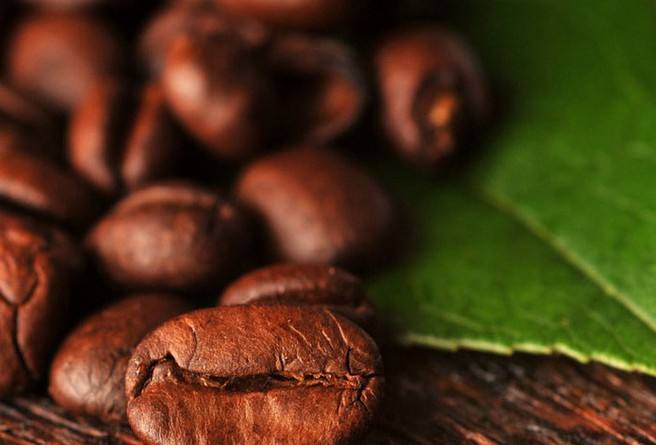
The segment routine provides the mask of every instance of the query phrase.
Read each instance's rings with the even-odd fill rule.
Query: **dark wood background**
[[[656,379],[641,375],[617,371],[598,364],[582,365],[565,358],[520,355],[505,357],[469,352],[449,353],[417,348],[388,350],[384,352],[388,378],[386,403],[379,421],[363,445],[496,444],[656,444]],[[98,445],[139,444],[127,427],[108,427],[93,421],[70,416],[43,397],[31,397],[0,404],[0,444],[15,445],[39,444]]]

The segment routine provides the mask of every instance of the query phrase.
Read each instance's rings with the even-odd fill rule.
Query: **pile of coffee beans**
[[[56,403],[73,413],[112,423],[126,422],[145,444],[348,444],[363,438],[372,424],[383,399],[384,368],[377,344],[381,330],[361,282],[353,273],[370,273],[395,257],[400,208],[362,165],[389,145],[405,161],[428,170],[440,166],[470,140],[488,117],[488,99],[481,73],[473,54],[456,35],[435,24],[420,26],[398,23],[395,2],[336,0],[148,0],[17,0],[0,4],[3,67],[0,89],[0,398],[47,390]]]

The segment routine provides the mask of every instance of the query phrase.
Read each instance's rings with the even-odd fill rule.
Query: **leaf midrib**
[[[550,247],[556,254],[560,258],[579,272],[605,295],[615,300],[632,313],[651,331],[656,332],[656,320],[644,311],[624,293],[610,282],[589,262],[582,257],[572,248],[527,212],[523,211],[521,207],[514,204],[512,200],[500,194],[474,186],[475,195],[484,203],[507,215],[524,227],[527,231]],[[629,69],[622,51],[615,45],[609,46],[597,46],[597,51],[608,63],[612,70],[617,88],[624,91],[633,100],[643,100],[647,98],[653,102],[654,97],[644,85],[636,79],[633,72]],[[608,32],[612,27],[601,17],[595,9],[588,9],[586,15],[589,26]],[[541,1],[545,5],[556,10],[559,9],[555,3]],[[558,14],[564,19],[569,20],[569,14]],[[646,218],[651,216],[640,211],[640,215]]]
[[[490,206],[517,222],[531,234],[549,247],[559,258],[579,272],[582,276],[602,292],[606,296],[615,300],[629,311],[650,330],[656,333],[656,320],[653,319],[621,291],[607,280],[603,276],[591,263],[587,261],[535,218],[531,217],[529,213],[524,211],[511,200],[501,194],[490,191],[478,186],[471,186],[475,196],[485,204]]]

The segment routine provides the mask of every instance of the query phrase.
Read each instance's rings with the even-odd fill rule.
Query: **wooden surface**
[[[492,444],[656,444],[656,379],[612,370],[600,365],[580,365],[563,358],[550,358],[519,355],[511,358],[475,353],[445,353],[421,349],[399,349],[385,352],[388,380],[388,395],[384,411],[378,423],[363,445]],[[18,399],[10,403],[0,404],[0,444],[91,444],[138,444],[127,427],[108,428],[98,423],[69,416],[46,399],[37,397]]]

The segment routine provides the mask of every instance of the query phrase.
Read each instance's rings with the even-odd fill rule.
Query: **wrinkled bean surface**
[[[360,436],[367,430],[378,407],[382,393],[382,363],[376,346],[367,334],[351,322],[327,310],[282,305],[278,306],[236,306],[202,310],[181,316],[162,325],[140,343],[130,361],[126,375],[129,422],[136,434],[148,444],[181,445],[204,443],[274,444],[291,443],[302,445],[345,444]]]
[[[90,316],[71,332],[59,349],[51,367],[49,393],[58,404],[73,412],[97,416],[108,421],[118,421],[125,420],[126,403],[124,381],[127,364],[133,349],[142,338],[161,323],[181,313],[191,309],[189,303],[177,297],[163,294],[143,294],[129,297],[119,301]]]
[[[67,322],[69,296],[74,278],[80,271],[82,263],[81,253],[69,238],[61,232],[28,219],[0,211],[0,328],[0,397],[14,394],[22,391],[40,379],[46,370],[49,358],[60,334]]]

